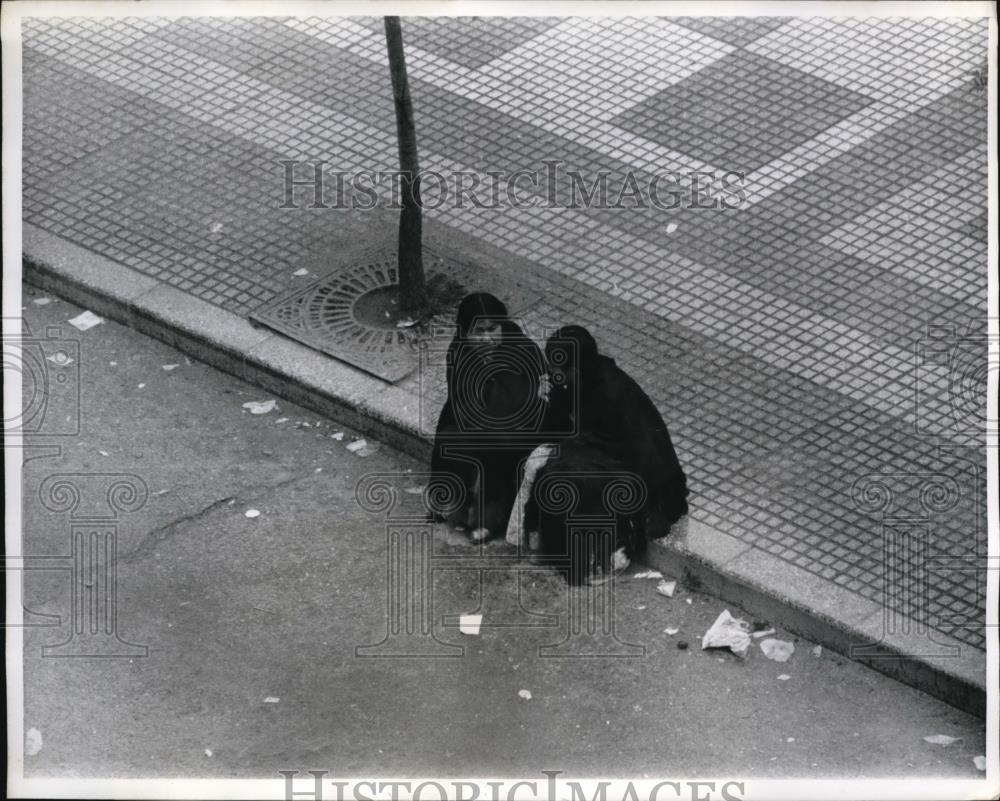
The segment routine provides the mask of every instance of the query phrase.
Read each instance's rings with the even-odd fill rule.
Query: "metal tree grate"
[[[359,306],[382,291],[398,286],[395,249],[385,246],[370,251],[305,286],[268,302],[251,313],[250,318],[304,344],[388,381],[395,382],[415,369],[419,361],[415,334],[408,329],[397,327],[395,319],[390,316],[382,323],[360,312]]]
[[[398,327],[397,323],[403,315],[394,310],[394,301],[382,294],[398,287],[396,243],[386,243],[349,257],[325,275],[307,285],[268,301],[250,314],[250,319],[280,332],[308,346],[390,382],[398,382],[418,367],[420,342],[426,328],[440,331],[453,326],[456,298],[442,306],[440,297],[431,304],[437,307],[436,314],[422,327]],[[458,287],[470,292],[485,288],[505,299],[512,310],[523,310],[537,301],[537,297],[509,279],[504,279],[493,270],[454,258],[438,249],[424,245],[424,263],[429,287],[439,278],[451,279]]]

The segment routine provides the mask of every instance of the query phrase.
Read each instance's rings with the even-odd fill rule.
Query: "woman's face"
[[[497,345],[501,342],[502,330],[499,321],[486,318],[481,318],[474,321],[467,335],[468,340],[476,343],[493,346]]]

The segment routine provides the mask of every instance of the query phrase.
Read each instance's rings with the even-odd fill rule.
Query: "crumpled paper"
[[[734,618],[728,610],[724,610],[705,634],[702,639],[702,649],[715,648],[728,648],[736,655],[741,658],[746,658],[751,642],[748,623],[742,619]]]
[[[770,638],[760,642],[760,646],[761,650],[768,659],[779,662],[786,662],[794,652],[795,648],[793,642]]]
[[[266,414],[277,408],[277,402],[271,398],[270,400],[260,401],[250,401],[242,404],[242,408],[249,410],[251,414],[256,415]]]
[[[923,738],[926,742],[937,745],[947,746],[952,744],[961,740],[962,739],[946,735],[936,734],[938,735],[930,735]]]
[[[80,331],[86,331],[95,326],[104,322],[104,320],[92,312],[88,310],[67,321]]]

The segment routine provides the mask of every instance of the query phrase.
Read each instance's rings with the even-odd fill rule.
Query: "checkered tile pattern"
[[[738,50],[631,108],[615,121],[625,129],[638,132],[650,139],[727,170],[752,172],[869,105],[872,101],[861,94],[745,50]]]
[[[462,170],[488,185],[490,171],[539,170],[552,158],[563,164],[555,185],[563,196],[572,189],[571,169],[590,182],[603,170],[612,199],[633,175],[641,184],[666,171],[746,169],[746,203],[738,210],[563,208],[429,208],[427,235],[500,272],[509,292],[544,299],[527,310],[524,324],[537,337],[554,324],[575,321],[591,327],[604,348],[644,385],[664,412],[691,480],[694,517],[865,597],[882,601],[886,576],[879,520],[859,509],[850,492],[855,480],[870,473],[945,474],[963,488],[959,505],[932,519],[932,580],[926,606],[932,625],[980,648],[984,577],[945,565],[983,553],[984,454],[966,448],[978,390],[956,381],[950,353],[981,353],[985,329],[986,97],[972,75],[986,57],[985,20],[467,18],[403,21],[422,166],[448,176]],[[24,213],[28,221],[241,315],[323,273],[342,252],[393,233],[395,212],[283,208],[285,159],[324,161],[334,170],[389,170],[396,166],[395,127],[381,20],[368,18],[32,20],[25,27]],[[430,418],[441,398],[412,376],[399,385],[424,397]],[[930,324],[945,356],[919,360]],[[307,206],[311,188],[299,185],[300,206]],[[309,165],[299,164],[294,177],[308,180]]]

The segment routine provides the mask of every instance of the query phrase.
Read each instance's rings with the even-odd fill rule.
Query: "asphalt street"
[[[747,659],[700,648],[700,637],[726,607],[714,598],[680,586],[671,599],[656,592],[657,580],[633,578],[637,565],[614,586],[616,635],[622,643],[644,646],[644,656],[628,658],[541,658],[538,647],[560,641],[574,597],[557,575],[522,562],[487,571],[442,568],[434,572],[433,624],[438,641],[465,649],[457,659],[359,658],[355,647],[380,642],[386,631],[386,521],[358,504],[355,489],[365,475],[386,474],[401,488],[417,489],[425,466],[383,444],[350,451],[356,432],[281,400],[269,411],[254,415],[243,403],[271,400],[264,392],[108,320],[82,333],[66,323],[83,310],[25,286],[24,316],[34,335],[56,326],[79,346],[80,432],[34,443],[59,446],[59,454],[30,451],[24,469],[24,553],[62,556],[70,551],[70,516],[42,506],[39,489],[53,474],[73,474],[91,489],[97,474],[135,474],[149,490],[140,510],[118,516],[117,623],[121,639],[148,647],[148,657],[43,659],[41,648],[67,639],[68,628],[28,628],[25,635],[25,728],[41,732],[41,750],[26,759],[26,775],[275,777],[280,769],[326,769],[337,775],[540,775],[541,770],[561,770],[572,776],[978,776],[972,757],[984,753],[984,722],[864,667],[779,631],[773,637],[795,642],[788,662],[768,660],[755,640]],[[33,571],[26,575],[25,605],[33,612],[70,617],[70,588],[65,572]],[[460,537],[437,531],[434,553],[456,556],[472,549]],[[476,636],[459,632],[451,616],[480,610],[484,625]],[[923,740],[936,733],[960,739],[944,747]],[[551,627],[512,624],[555,620]]]

